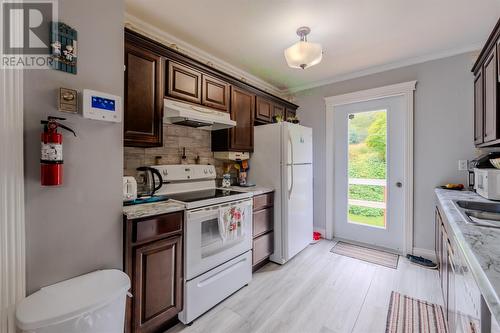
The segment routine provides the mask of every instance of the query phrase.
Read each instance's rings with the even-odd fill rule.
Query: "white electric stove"
[[[216,171],[214,166],[208,165],[162,165],[150,167],[157,169],[162,176],[162,186],[155,194],[160,195],[166,195],[169,199],[177,201],[185,205],[184,230],[184,310],[179,314],[179,318],[183,323],[188,324],[217,304],[250,282],[252,277],[252,193],[245,193],[222,189],[216,187]],[[229,221],[227,216],[233,216]]]

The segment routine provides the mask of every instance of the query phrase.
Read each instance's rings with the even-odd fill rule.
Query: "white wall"
[[[122,185],[123,155],[122,124],[106,123],[85,119],[78,115],[57,114],[56,105],[58,87],[66,87],[80,90],[87,88],[123,96],[123,51],[124,47],[123,27],[124,5],[122,0],[59,0],[59,20],[75,28],[78,32],[78,75],[52,70],[30,70],[25,72],[24,83],[24,136],[27,260],[27,286],[29,294],[43,286],[98,269],[122,267]],[[42,130],[40,120],[46,119],[47,115],[59,115],[68,118],[66,123],[76,130],[78,137],[74,138],[64,131],[64,184],[60,187],[40,187],[40,134]]]
[[[336,95],[414,80],[418,81],[415,94],[414,147],[414,248],[433,249],[434,239],[433,212],[435,199],[433,190],[436,186],[450,182],[465,183],[466,174],[458,170],[458,159],[472,159],[476,154],[473,142],[473,76],[470,70],[475,59],[475,53],[467,53],[451,57],[427,62],[319,87],[297,93],[295,102],[300,106],[298,113],[302,124],[313,127],[314,139],[314,223],[315,229],[324,230],[326,225],[325,216],[325,205],[332,205],[325,202],[326,186],[324,181],[326,173],[325,166],[325,114],[324,97]]]

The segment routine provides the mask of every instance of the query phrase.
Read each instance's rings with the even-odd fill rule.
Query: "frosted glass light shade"
[[[288,66],[294,68],[300,68],[304,69],[320,63],[322,59],[322,47],[320,44],[303,41],[299,41],[290,47],[285,49],[284,53]]]

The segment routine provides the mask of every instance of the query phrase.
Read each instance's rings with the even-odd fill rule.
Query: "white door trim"
[[[405,126],[405,142],[404,181],[406,185],[403,187],[404,195],[404,219],[405,223],[404,228],[405,232],[404,247],[405,254],[412,253],[413,249],[413,142],[414,100],[414,93],[417,81],[411,81],[402,83],[349,93],[325,98],[326,143],[325,147],[326,165],[326,209],[325,213],[326,221],[326,239],[333,239],[333,203],[333,199],[335,155],[332,147],[334,147],[334,131],[333,127],[334,119],[334,112],[337,106],[348,104],[373,100],[388,97],[399,96],[403,96],[405,100],[407,114]]]
[[[0,215],[0,333],[16,333],[15,310],[17,302],[25,297],[26,285],[25,262],[25,229],[24,196],[23,133],[23,69],[0,69]],[[0,36],[3,34],[0,27]]]

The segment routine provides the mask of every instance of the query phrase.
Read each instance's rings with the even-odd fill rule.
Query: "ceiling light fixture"
[[[294,68],[300,68],[304,69],[320,63],[322,59],[322,48],[321,44],[317,43],[312,43],[307,41],[307,36],[311,30],[309,27],[304,26],[297,29],[297,34],[300,38],[300,41],[289,47],[290,48],[285,49],[284,53],[288,66]]]

